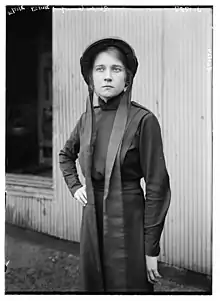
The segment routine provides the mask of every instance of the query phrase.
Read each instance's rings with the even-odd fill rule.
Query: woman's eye
[[[115,72],[121,72],[123,70],[121,68],[117,67],[113,67],[112,71],[113,70]]]
[[[96,71],[100,72],[104,71],[104,67],[98,67],[97,66]]]

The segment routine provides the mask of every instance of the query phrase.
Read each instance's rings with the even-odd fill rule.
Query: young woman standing
[[[160,251],[159,243],[170,201],[170,185],[164,157],[160,126],[155,115],[146,108],[131,100],[131,95],[133,80],[137,70],[138,62],[133,49],[125,41],[115,38],[107,38],[98,41],[89,46],[83,54],[80,61],[83,78],[88,86],[88,95],[86,112],[82,114],[76,126],[59,155],[60,167],[67,185],[75,199],[83,204],[83,211],[80,246],[80,275],[82,290],[89,292],[141,292],[152,293],[154,284],[161,277],[158,271],[157,258]],[[76,161],[78,157],[85,180],[84,186],[80,183],[76,168]],[[146,186],[145,197],[140,184],[141,178],[145,178]],[[96,100],[99,106],[93,106]]]

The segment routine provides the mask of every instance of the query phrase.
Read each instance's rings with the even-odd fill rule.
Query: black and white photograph
[[[142,6],[80,5],[76,6],[48,5],[5,5],[6,34],[5,93],[5,235],[4,239],[5,281],[5,294],[127,295],[212,295],[213,271],[213,214],[213,6]]]

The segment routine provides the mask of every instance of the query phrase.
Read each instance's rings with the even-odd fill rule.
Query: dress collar
[[[117,110],[118,107],[120,103],[121,98],[121,94],[119,95],[117,95],[117,96],[110,99],[106,102],[99,97],[98,101],[99,105],[100,108],[105,111],[108,110]]]

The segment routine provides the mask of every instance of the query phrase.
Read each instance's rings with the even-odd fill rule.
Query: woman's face
[[[119,95],[123,90],[125,86],[126,74],[125,67],[122,62],[118,57],[117,51],[111,50],[106,50],[108,51],[100,52],[97,56],[94,61],[93,67],[92,74],[93,83],[96,94],[106,101],[115,96]]]

